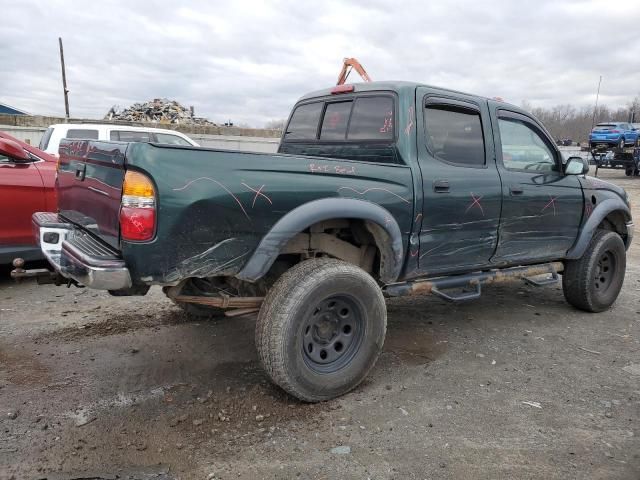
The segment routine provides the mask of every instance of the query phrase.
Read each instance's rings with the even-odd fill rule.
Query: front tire
[[[615,232],[604,230],[597,230],[583,256],[579,260],[566,261],[563,276],[563,292],[567,302],[579,309],[590,312],[601,312],[609,308],[616,300],[623,284],[626,267],[626,253],[624,244],[621,237]]]
[[[256,344],[260,360],[265,370],[274,383],[293,396],[305,402],[325,401],[342,395],[356,387],[366,376],[375,363],[382,349],[386,332],[386,305],[380,288],[370,275],[356,266],[335,259],[313,259],[295,265],[281,276],[267,294],[260,310],[256,326]]]

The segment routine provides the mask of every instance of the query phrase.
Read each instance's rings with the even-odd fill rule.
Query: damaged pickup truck
[[[114,295],[144,295],[152,285],[162,286],[167,296],[191,314],[206,316],[227,313],[230,317],[257,311],[256,344],[261,362],[273,381],[292,395],[307,402],[327,400],[348,392],[362,381],[381,353],[386,331],[385,297],[431,293],[451,302],[479,298],[483,285],[521,277],[535,286],[558,282],[560,272],[566,301],[588,312],[600,312],[612,306],[624,282],[626,252],[634,236],[630,208],[625,190],[586,175],[589,165],[579,157],[564,160],[546,129],[528,113],[512,105],[454,91],[412,83],[378,82],[356,85],[343,85],[304,96],[293,108],[277,154],[251,153],[154,144],[66,140],[61,145],[57,184],[59,213],[37,213],[33,218],[37,239],[55,272],[25,271],[17,260],[14,277],[37,275],[46,280],[108,290]]]

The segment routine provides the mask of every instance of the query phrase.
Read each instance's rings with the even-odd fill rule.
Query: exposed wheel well
[[[338,218],[315,223],[294,236],[284,247],[272,268],[281,268],[282,263],[286,262],[290,266],[306,259],[324,256],[336,258],[358,266],[371,274],[374,278],[384,281],[392,276],[394,258],[391,238],[384,228],[374,222],[360,219]]]
[[[626,219],[624,213],[618,210],[609,213],[602,221],[598,226],[598,229],[612,231],[618,233],[622,237],[626,245],[628,232],[627,233]]]

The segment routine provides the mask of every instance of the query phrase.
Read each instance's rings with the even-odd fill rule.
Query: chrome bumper
[[[130,274],[123,261],[116,252],[78,227],[61,219],[56,213],[40,212],[32,216],[33,229],[36,240],[46,258],[56,271],[66,278],[71,279],[89,288],[104,290],[118,290],[128,288],[132,286]]]

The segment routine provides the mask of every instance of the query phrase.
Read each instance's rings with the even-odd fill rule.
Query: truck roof
[[[135,126],[126,124],[106,123],[64,123],[60,124],[54,124],[50,125],[50,128],[63,127],[71,127],[74,129],[117,129],[121,130],[125,129],[131,131],[141,131],[145,132],[149,131],[167,133],[185,135],[180,132],[171,129],[142,126]]]
[[[399,92],[403,90],[414,90],[418,87],[426,87],[448,93],[462,94],[484,100],[492,100],[488,98],[451,89],[414,82],[404,81],[374,81],[376,82],[356,83],[353,84],[356,92],[383,90],[389,90]],[[305,94],[299,100],[331,95],[331,90],[335,87],[331,87]]]

